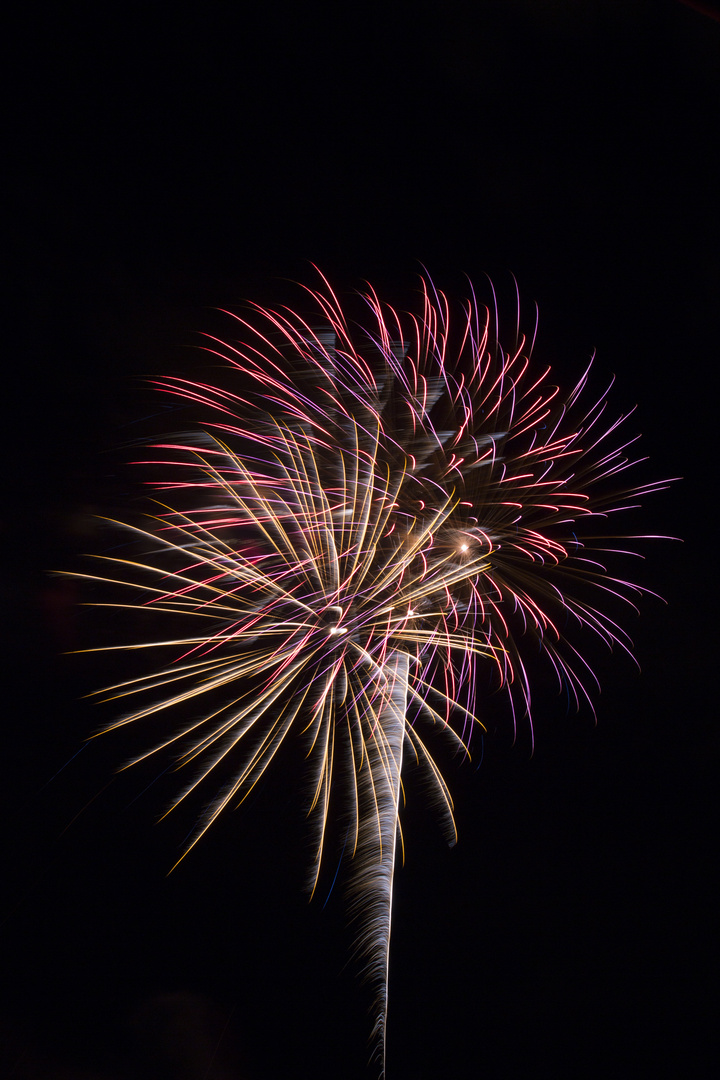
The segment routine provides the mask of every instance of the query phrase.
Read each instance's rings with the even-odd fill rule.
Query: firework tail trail
[[[481,658],[509,698],[513,727],[524,717],[532,731],[530,661],[542,660],[578,706],[597,681],[583,650],[587,636],[629,652],[632,646],[614,607],[635,609],[642,588],[607,568],[606,560],[634,554],[639,538],[616,533],[614,516],[667,483],[628,484],[624,474],[637,465],[620,420],[607,422],[607,390],[589,407],[582,402],[588,372],[565,399],[548,380],[548,370],[533,371],[522,337],[505,353],[473,297],[463,308],[456,331],[447,299],[424,280],[420,313],[401,316],[370,291],[363,298],[372,319],[357,348],[341,305],[324,279],[321,290],[306,289],[326,328],[319,332],[293,311],[253,308],[249,319],[232,316],[244,336],[234,343],[208,338],[206,348],[230,368],[227,385],[167,377],[156,384],[207,419],[193,421],[194,432],[155,444],[154,467],[164,470],[152,487],[162,495],[144,526],[121,524],[136,549],[103,558],[107,573],[75,574],[133,597],[100,604],[172,621],[181,629],[106,648],[172,652],[166,665],[103,690],[106,700],[138,703],[105,730],[181,712],[181,724],[138,758],[174,752],[179,766],[198,769],[173,802],[175,807],[214,781],[217,794],[201,819],[186,854],[227,807],[245,800],[294,731],[303,740],[312,780],[310,814],[317,836],[309,887],[315,891],[340,788],[349,808],[348,854],[354,862],[349,901],[367,977],[377,998],[373,1048],[384,1076],[390,931],[403,763],[410,756],[424,768],[450,842],[455,840],[452,799],[423,732],[442,732],[463,757],[477,725],[475,663]],[[233,368],[242,375],[234,391]]]
[[[372,744],[373,763],[367,772],[366,785],[372,786],[378,817],[366,816],[360,824],[360,856],[352,883],[351,908],[357,930],[357,954],[365,959],[365,976],[374,993],[375,1003],[375,1018],[372,1041],[381,1076],[385,1076],[389,974],[389,963],[393,902],[393,890],[399,829],[399,811],[408,690],[410,655],[396,650],[388,658],[382,670],[388,685],[386,704],[377,713],[377,735]]]

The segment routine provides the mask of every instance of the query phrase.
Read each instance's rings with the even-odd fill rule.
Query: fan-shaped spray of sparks
[[[629,650],[629,638],[604,611],[610,597],[632,603],[640,589],[608,573],[601,554],[619,546],[606,527],[613,513],[657,486],[624,487],[623,474],[633,464],[618,421],[606,419],[606,395],[584,407],[581,395],[588,372],[566,399],[548,381],[549,370],[534,371],[523,339],[507,354],[492,334],[490,316],[472,300],[453,313],[446,298],[425,281],[418,314],[401,316],[368,291],[369,326],[352,332],[336,297],[324,279],[322,290],[308,292],[316,315],[313,323],[290,311],[255,310],[247,320],[233,315],[242,340],[231,344],[210,339],[208,347],[231,368],[221,385],[167,378],[158,385],[204,414],[203,432],[161,443],[165,493],[144,527],[126,525],[144,554],[104,560],[115,569],[89,578],[136,590],[121,606],[165,613],[180,632],[117,648],[172,650],[173,661],[150,674],[106,688],[105,697],[141,702],[112,726],[132,725],[164,710],[194,715],[144,757],[170,748],[193,774],[175,806],[233,765],[233,775],[204,816],[188,851],[227,807],[243,801],[293,731],[302,734],[314,777],[310,812],[318,833],[311,887],[317,882],[338,782],[351,810],[348,851],[353,861],[352,907],[377,1004],[373,1043],[384,1075],[388,956],[403,754],[425,766],[453,840],[452,799],[425,740],[428,729],[440,729],[465,753],[476,718],[475,671],[490,664],[507,692],[515,720],[531,715],[531,689],[523,655],[542,655],[577,702],[595,676],[570,639],[576,630]]]

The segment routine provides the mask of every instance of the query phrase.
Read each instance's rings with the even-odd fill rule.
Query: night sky
[[[309,904],[302,888],[308,850],[301,797],[302,761],[287,763],[168,877],[192,818],[157,821],[175,781],[150,770],[115,774],[128,752],[125,734],[84,742],[109,715],[84,697],[105,675],[91,659],[65,653],[93,642],[73,586],[50,572],[83,567],[81,554],[99,543],[93,514],[122,512],[138,495],[126,448],[164,415],[141,381],[146,375],[204,370],[197,332],[221,327],[216,308],[287,301],[290,278],[312,284],[315,261],[342,293],[371,283],[401,307],[413,295],[421,263],[450,294],[489,274],[512,309],[514,273],[524,306],[539,305],[538,355],[570,383],[595,351],[602,382],[616,375],[615,412],[633,407],[652,477],[685,477],[667,493],[648,499],[641,530],[684,539],[652,545],[637,577],[668,602],[648,596],[630,628],[641,670],[621,655],[598,657],[603,689],[596,712],[569,713],[551,687],[538,697],[536,751],[500,721],[471,766],[448,766],[461,842],[448,850],[417,789],[405,815],[406,865],[398,874],[391,965],[388,1080],[706,1076],[716,1020],[717,892],[715,882],[717,597],[708,464],[716,425],[720,275],[720,25],[713,5],[661,0],[488,0],[334,5],[211,3],[167,7],[28,5],[5,28],[10,83],[3,210],[7,255],[3,420],[6,443],[1,527],[5,677],[4,713],[1,1074],[17,1080],[270,1080],[366,1080],[367,1000],[357,982],[340,883]]]

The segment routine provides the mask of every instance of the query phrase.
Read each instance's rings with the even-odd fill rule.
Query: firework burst
[[[171,632],[117,647],[170,654],[168,663],[102,691],[104,698],[128,702],[129,711],[111,726],[133,725],[164,711],[181,718],[171,733],[139,758],[170,751],[191,776],[172,806],[213,785],[218,789],[187,849],[192,848],[222,812],[246,798],[291,735],[300,735],[312,777],[311,818],[317,833],[310,888],[317,884],[330,824],[337,813],[349,817],[346,851],[353,863],[351,907],[377,1005],[373,1044],[384,1075],[388,952],[404,755],[425,767],[451,842],[455,837],[450,793],[427,743],[428,732],[438,729],[465,755],[478,718],[476,671],[491,670],[497,687],[506,688],[514,723],[531,719],[531,681],[525,658],[540,656],[577,703],[589,698],[595,675],[572,638],[594,637],[629,651],[628,636],[606,612],[610,600],[633,605],[641,589],[606,569],[607,553],[626,547],[612,531],[613,514],[661,485],[626,486],[623,475],[635,464],[620,424],[606,418],[606,394],[584,406],[586,374],[566,398],[530,363],[531,344],[520,338],[508,353],[501,348],[489,314],[472,299],[455,310],[426,280],[417,314],[401,315],[367,291],[365,325],[353,329],[325,279],[320,290],[306,290],[315,316],[254,308],[246,319],[231,315],[241,334],[231,343],[208,338],[206,347],[225,362],[222,385],[168,377],[157,385],[199,411],[197,431],[156,444],[162,471],[153,514],[142,524],[122,525],[140,554],[104,558],[108,571],[84,576],[124,590],[119,606],[156,613]]]

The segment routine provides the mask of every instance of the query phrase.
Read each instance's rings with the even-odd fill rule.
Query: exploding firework
[[[212,787],[216,793],[187,848],[191,849],[225,809],[244,800],[291,737],[304,744],[301,759],[313,773],[309,815],[317,832],[310,887],[315,890],[332,821],[347,818],[352,878],[351,907],[376,1005],[373,1045],[384,1075],[389,942],[404,757],[425,768],[451,841],[455,835],[451,796],[427,741],[435,729],[466,755],[474,728],[483,726],[477,672],[507,691],[512,724],[531,723],[531,673],[540,657],[576,703],[589,699],[595,678],[583,650],[588,637],[630,651],[629,637],[607,612],[634,602],[641,589],[607,570],[607,556],[628,546],[613,530],[614,514],[662,485],[627,486],[623,476],[635,463],[619,419],[607,421],[606,393],[583,405],[587,371],[567,397],[529,360],[533,344],[519,337],[510,351],[502,350],[490,313],[471,300],[456,309],[425,280],[417,314],[400,314],[367,291],[364,326],[352,327],[325,279],[320,290],[305,290],[314,316],[253,308],[247,318],[232,315],[239,341],[207,340],[207,348],[225,361],[223,379],[213,383],[167,378],[157,384],[201,414],[195,431],[156,444],[157,499],[144,524],[124,524],[132,553],[105,557],[107,573],[81,575],[123,590],[118,606],[155,615],[164,632],[113,648],[156,652],[168,659],[148,673],[105,688],[104,698],[137,703],[111,726],[136,725],[162,712],[178,716],[174,731],[134,761],[167,751],[191,774],[172,806]]]

